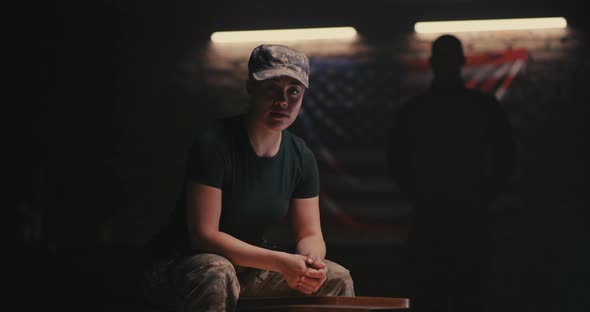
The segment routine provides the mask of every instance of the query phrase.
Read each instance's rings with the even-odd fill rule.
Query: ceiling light
[[[508,19],[465,20],[453,21],[443,21],[419,22],[415,24],[414,29],[417,33],[446,33],[461,32],[484,31],[514,30],[537,29],[564,28],[567,26],[567,22],[565,18],[561,17],[549,17],[545,18],[530,18]]]
[[[211,36],[211,40],[216,43],[255,42],[268,41],[266,42],[283,41],[310,40],[327,39],[354,39],[357,33],[356,29],[352,27],[332,27],[328,28],[311,28],[289,29],[259,30],[237,31],[232,31],[214,32]]]

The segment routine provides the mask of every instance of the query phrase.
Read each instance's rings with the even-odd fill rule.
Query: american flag
[[[408,99],[427,89],[432,78],[427,59],[413,59],[369,60],[350,57],[334,58],[316,58],[310,60],[312,75],[311,87],[307,93],[300,116],[292,128],[293,132],[304,138],[318,159],[321,179],[321,204],[324,222],[340,225],[355,229],[378,229],[402,222],[412,207],[402,199],[395,185],[389,178],[385,155],[392,115],[396,109]],[[467,62],[463,69],[463,77],[467,87],[494,94],[500,101],[507,95],[515,78],[524,67],[528,56],[527,49],[512,49],[508,50],[466,55]]]

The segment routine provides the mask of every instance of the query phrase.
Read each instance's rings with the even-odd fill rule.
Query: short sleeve
[[[222,187],[225,168],[224,163],[224,159],[221,147],[219,143],[203,137],[198,137],[193,143],[190,149],[189,154],[187,168],[187,178],[193,182],[218,188]]]
[[[297,181],[292,197],[295,198],[310,198],[318,196],[320,187],[319,180],[319,176],[317,164],[315,157],[310,149],[306,149],[302,156],[302,168],[301,173]]]

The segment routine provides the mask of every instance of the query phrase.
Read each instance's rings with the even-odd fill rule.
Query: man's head
[[[294,122],[299,112],[305,90],[309,85],[309,62],[307,57],[301,52],[282,45],[260,45],[253,50],[248,64],[249,74],[247,89],[251,99],[249,114],[253,119],[258,120],[268,127],[277,130],[284,130]]]
[[[435,76],[445,78],[460,75],[460,69],[465,63],[465,57],[464,57],[462,45],[459,39],[451,35],[442,35],[433,42],[430,60],[430,64],[434,72]]]

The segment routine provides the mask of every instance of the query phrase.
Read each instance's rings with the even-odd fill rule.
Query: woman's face
[[[262,124],[269,129],[281,131],[289,127],[295,120],[300,110],[305,88],[299,81],[293,78],[284,76],[259,81],[251,80],[248,81],[248,91],[251,97],[251,105],[249,113],[254,116],[256,121]]]

